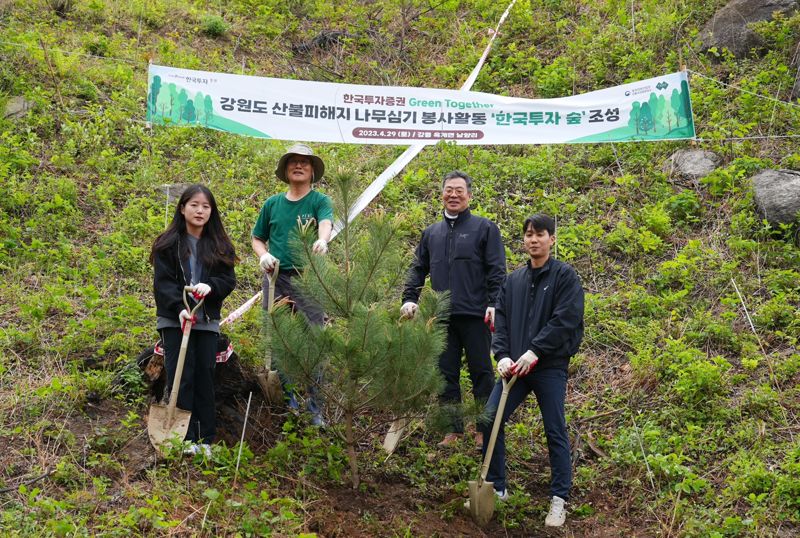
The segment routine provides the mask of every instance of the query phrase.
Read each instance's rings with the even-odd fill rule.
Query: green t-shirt
[[[299,201],[289,201],[284,193],[273,195],[264,203],[252,232],[253,236],[269,243],[269,252],[280,261],[281,269],[302,269],[304,262],[293,255],[290,244],[290,240],[296,237],[299,222],[304,225],[310,220],[314,229],[318,229],[318,224],[323,220],[333,220],[333,211],[331,198],[313,189]]]

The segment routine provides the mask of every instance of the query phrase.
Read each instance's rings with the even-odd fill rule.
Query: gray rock
[[[713,152],[701,149],[682,149],[677,151],[664,163],[663,170],[669,177],[675,177],[696,182],[701,178],[708,175],[721,165],[722,159],[720,156]]]
[[[699,35],[704,51],[714,46],[719,49],[726,48],[737,58],[744,58],[754,48],[759,49],[765,44],[758,34],[749,27],[750,23],[772,20],[774,11],[789,15],[800,7],[798,0],[733,0],[718,11],[706,25]]]
[[[160,186],[156,191],[162,196],[166,196],[167,199],[166,202],[168,205],[172,205],[176,203],[180,198],[183,193],[189,185],[187,184],[166,184]]]
[[[755,200],[760,216],[765,218],[773,225],[784,223],[794,223],[797,219],[797,215],[800,210],[800,172],[788,170],[776,170],[768,169],[760,172],[752,178],[755,196]]]
[[[23,96],[14,96],[7,101],[4,112],[4,118],[18,118],[23,116],[27,111],[33,107],[34,103],[25,99]]]

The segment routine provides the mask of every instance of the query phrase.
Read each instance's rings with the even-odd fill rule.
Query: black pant
[[[190,425],[185,439],[194,442],[212,443],[215,438],[215,403],[213,373],[216,361],[218,334],[210,331],[192,330],[190,334],[178,396],[177,407],[191,412]],[[167,371],[167,395],[171,389],[175,375],[182,337],[182,331],[177,328],[165,328],[160,330],[165,356],[165,363]]]
[[[485,402],[491,393],[494,380],[494,375],[490,358],[490,333],[482,318],[469,316],[451,316],[448,326],[446,348],[439,358],[439,368],[445,380],[445,386],[439,401],[444,404],[461,404],[461,396],[460,379],[462,350],[466,358],[469,374],[472,382],[474,399],[479,402]],[[460,413],[453,412],[451,416],[451,432],[463,433],[463,421]]]
[[[278,278],[275,284],[275,302],[287,297],[291,302],[291,307],[293,312],[299,311],[304,314],[311,325],[322,325],[324,322],[324,313],[321,307],[313,300],[302,295],[297,289],[292,280],[300,275],[296,270],[288,270],[279,273]],[[269,278],[265,273],[262,283],[262,309],[269,309],[268,300],[268,296]]]
[[[565,418],[565,399],[568,375],[566,370],[553,368],[537,370],[517,380],[509,392],[486,479],[493,483],[496,490],[501,491],[506,488],[506,459],[504,426],[509,417],[532,391],[535,395],[541,414],[548,447],[548,452],[551,470],[550,494],[568,500],[572,481],[569,438]],[[490,419],[480,427],[484,434],[484,441],[483,454],[485,454],[502,391],[502,381],[497,381],[486,408]]]
[[[323,326],[325,316],[324,312],[317,302],[301,294],[294,284],[292,279],[299,278],[299,273],[296,269],[281,271],[275,284],[275,302],[285,298],[290,300],[292,312],[299,312],[303,314],[311,325]],[[315,415],[321,413],[322,402],[317,387],[311,383],[307,388],[306,406],[311,413]],[[268,297],[269,278],[265,272],[262,282],[262,309],[269,310]],[[293,398],[295,394],[288,388],[293,383],[282,371],[278,370],[280,379],[288,398]],[[322,383],[322,373],[316,373],[315,378],[318,385]]]

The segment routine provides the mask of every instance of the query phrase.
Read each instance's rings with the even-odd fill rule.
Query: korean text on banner
[[[552,99],[524,99],[460,90],[358,85],[292,80],[198,71],[151,65],[149,71],[147,119],[154,124],[196,125],[254,137],[321,142],[409,145],[443,140],[460,144],[538,144],[639,141],[695,138],[687,74],[680,72],[579,95]]]

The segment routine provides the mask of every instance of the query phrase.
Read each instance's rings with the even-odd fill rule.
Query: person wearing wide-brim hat
[[[259,265],[265,272],[263,284],[263,308],[268,309],[268,276],[279,262],[279,274],[275,285],[276,299],[289,298],[295,307],[305,315],[310,323],[322,325],[325,314],[318,305],[298,293],[292,281],[304,267],[304,261],[292,250],[291,245],[301,227],[311,226],[317,230],[317,239],[313,244],[312,251],[320,256],[326,254],[333,227],[333,211],[331,198],[312,188],[312,183],[319,181],[324,175],[325,168],[323,160],[307,145],[298,143],[291,146],[279,160],[275,172],[277,178],[288,184],[288,191],[270,197],[261,208],[257,221],[252,231],[252,247],[259,259]],[[307,405],[315,425],[324,425],[320,408],[311,390]],[[294,408],[297,404],[293,394],[289,394],[289,405]]]

